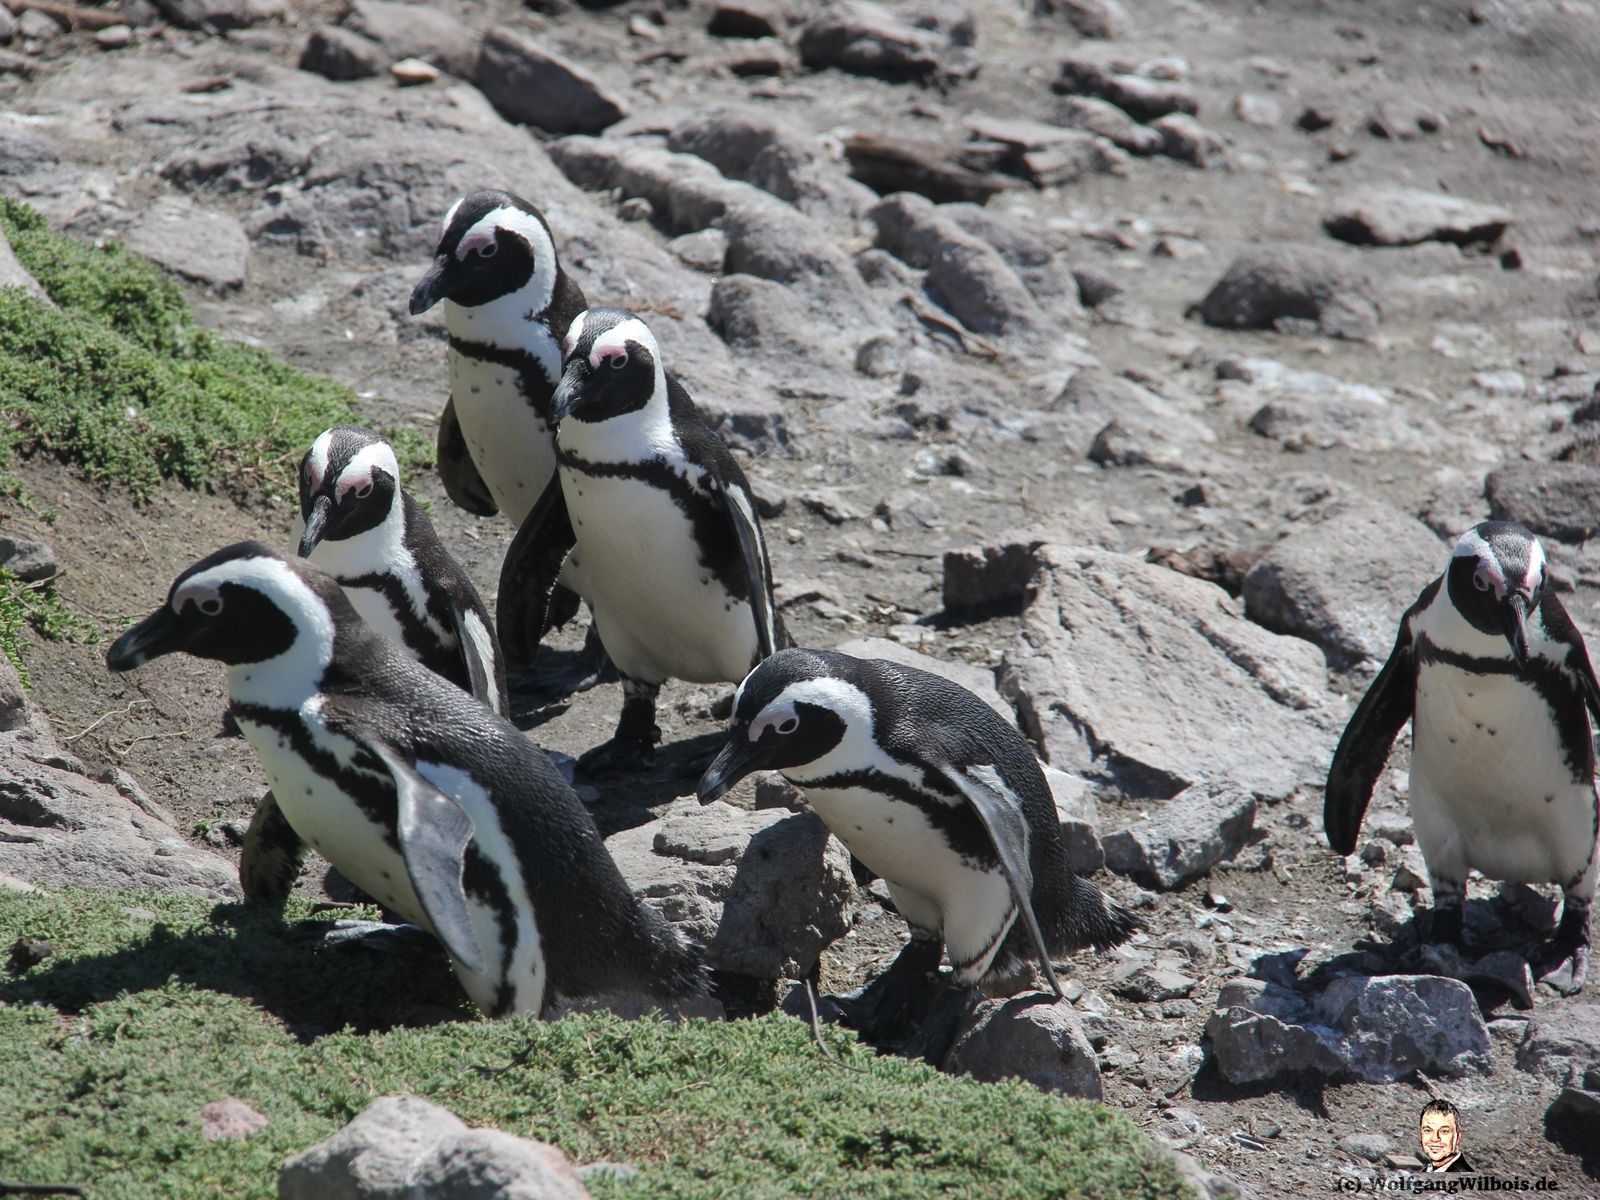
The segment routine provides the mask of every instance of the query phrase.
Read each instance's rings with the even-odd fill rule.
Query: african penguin
[[[862,996],[850,1018],[871,1041],[888,1040],[900,1026],[912,995],[939,966],[941,944],[960,984],[996,984],[1037,962],[1059,997],[1052,960],[1084,947],[1108,948],[1124,942],[1138,927],[1134,917],[1069,868],[1051,793],[1035,755],[1019,732],[972,693],[942,677],[891,662],[859,659],[837,652],[785,648],[758,665],[736,691],[731,737],[698,784],[701,802],[714,801],[754,770],[776,769],[804,791],[809,805],[859,860],[883,878],[913,937],[894,964]]]
[[[394,640],[423,665],[472,694],[500,714],[507,715],[504,668],[485,604],[462,568],[441,544],[428,517],[399,484],[397,459],[391,447],[374,434],[354,426],[336,426],[319,435],[301,461],[299,477],[299,554],[337,577],[355,609],[376,630]]]
[[[615,736],[579,761],[589,773],[625,768],[649,757],[661,735],[653,720],[658,686],[669,677],[701,682],[740,681],[754,665],[788,640],[772,600],[770,566],[751,491],[735,459],[700,417],[683,385],[665,371],[656,338],[640,317],[621,309],[591,309],[575,318],[564,342],[566,366],[553,400],[559,470],[507,553],[500,587],[499,630],[504,641],[544,625],[537,611],[567,545],[605,649],[623,678],[624,704]],[[512,585],[511,579],[542,579],[539,588]]]
[[[1488,878],[1529,884],[1558,883],[1565,893],[1560,926],[1537,964],[1540,976],[1565,995],[1580,990],[1587,971],[1590,909],[1596,886],[1600,827],[1590,715],[1600,716],[1600,692],[1582,637],[1548,585],[1544,551],[1530,530],[1507,522],[1485,522],[1460,537],[1444,574],[1427,585],[1403,616],[1392,654],[1352,716],[1332,760],[1325,796],[1325,828],[1331,848],[1342,854],[1353,853],[1364,813],[1395,738],[1408,719],[1414,724],[1409,803],[1434,898],[1433,940],[1460,942],[1467,873],[1475,869]]]
[[[314,566],[259,543],[239,543],[193,564],[172,583],[166,603],[118,639],[106,656],[111,671],[129,670],[163,654],[180,651],[226,663],[231,708],[245,736],[257,752],[288,824],[360,888],[440,939],[468,996],[487,1014],[544,1013],[565,998],[635,990],[664,1002],[703,994],[706,982],[698,953],[631,893],[582,804],[539,748],[486,706],[416,662],[361,620],[335,579]]]
[[[543,492],[555,469],[550,400],[561,373],[561,336],[586,305],[580,288],[562,271],[549,227],[539,208],[508,192],[484,189],[459,198],[445,216],[433,263],[411,293],[410,312],[417,316],[443,301],[449,348],[450,398],[441,420],[438,451],[441,477],[453,502],[478,515],[491,515],[498,510],[519,526]]]

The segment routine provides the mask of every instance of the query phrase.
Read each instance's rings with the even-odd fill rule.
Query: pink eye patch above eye
[[[457,259],[465,259],[468,255],[479,251],[486,247],[491,247],[495,245],[495,234],[491,231],[481,231],[472,233],[462,238],[457,247],[456,254]]]

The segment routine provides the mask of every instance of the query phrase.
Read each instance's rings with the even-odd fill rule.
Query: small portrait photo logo
[[[1557,1179],[1481,1172],[1471,1165],[1464,1150],[1466,1129],[1459,1109],[1449,1100],[1441,1097],[1430,1100],[1420,1111],[1417,1127],[1419,1159],[1405,1164],[1405,1171],[1377,1178],[1340,1177],[1335,1183],[1334,1190],[1350,1193],[1430,1193],[1452,1195],[1467,1193],[1554,1193],[1559,1187]]]

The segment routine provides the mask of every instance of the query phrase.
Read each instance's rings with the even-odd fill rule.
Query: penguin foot
[[[655,737],[646,739],[616,737],[586,752],[577,759],[573,776],[590,780],[634,773],[654,763],[656,755],[656,745],[660,737],[660,730],[652,726]]]
[[[1463,946],[1463,908],[1459,905],[1450,905],[1440,906],[1436,904],[1432,911],[1428,939],[1431,943],[1451,945],[1457,947]]]
[[[438,944],[432,934],[414,924],[387,924],[380,922],[348,919],[329,921],[301,921],[291,928],[291,937],[316,942],[319,946],[343,949],[354,948],[391,955],[411,955],[424,948],[436,951]]]
[[[911,1009],[918,992],[926,992],[939,985],[932,977],[937,970],[942,948],[938,940],[915,936],[884,973],[856,994],[836,998],[844,1023],[856,1030],[862,1039],[874,1044],[897,1043],[909,1033],[912,1025]]]
[[[961,985],[936,979],[931,981],[932,995],[926,1013],[901,1046],[900,1051],[906,1058],[920,1058],[937,1068],[943,1063],[955,1041],[961,1025],[975,1003],[984,998],[978,987]]]
[[[1569,896],[1559,925],[1548,950],[1535,967],[1535,976],[1563,996],[1577,995],[1586,980],[1590,949],[1589,926],[1590,905],[1586,902],[1576,902]]]

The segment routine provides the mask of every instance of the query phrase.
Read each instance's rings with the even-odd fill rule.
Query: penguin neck
[[[552,386],[561,374],[561,351],[559,339],[548,325],[548,310],[552,302],[554,281],[541,270],[536,272],[521,288],[480,305],[464,306],[447,299],[443,303],[446,327],[452,340],[460,343],[485,345],[497,350],[524,353],[534,358]]]
[[[1440,599],[1423,612],[1418,622],[1418,630],[1438,649],[1475,659],[1496,660],[1510,660],[1511,652],[1506,637],[1499,633],[1486,633],[1477,628],[1462,615],[1441,589]],[[1538,613],[1529,613],[1527,624],[1530,654],[1539,655],[1549,643]]]
[[[358,576],[391,572],[415,565],[406,542],[407,525],[402,494],[396,491],[389,512],[379,525],[348,538],[324,540],[315,547],[309,560],[344,583]]]
[[[300,711],[318,695],[323,678],[334,656],[335,624],[332,612],[318,599],[312,604],[285,610],[297,633],[287,648],[271,659],[230,665],[227,672],[230,700],[234,706],[252,706],[288,711]]]
[[[675,459],[684,456],[672,424],[665,374],[658,365],[653,393],[643,407],[593,423],[572,417],[563,420],[557,431],[557,440],[562,449],[592,462],[645,462],[660,458]]]

